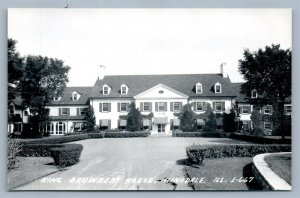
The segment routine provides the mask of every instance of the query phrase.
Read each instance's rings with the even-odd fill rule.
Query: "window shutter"
[[[207,102],[203,102],[203,111],[207,111]]]
[[[173,130],[173,119],[170,119],[170,130]]]
[[[149,105],[149,111],[152,112],[152,102],[149,102],[150,107]],[[151,120],[150,121],[151,123]]]
[[[108,120],[108,129],[111,129],[111,120]],[[110,104],[110,103],[109,103]],[[110,106],[110,105],[109,105]]]
[[[117,120],[118,124],[119,125],[117,125],[119,129],[120,125],[120,119]]]
[[[80,108],[77,108],[77,115],[80,115]]]
[[[126,103],[126,111],[129,112],[129,107],[130,103]]]
[[[108,112],[111,112],[111,103],[108,103]]]
[[[213,103],[213,109],[215,112],[216,109],[216,105],[214,101]]]
[[[117,106],[117,112],[120,112],[120,103],[118,101]]]
[[[102,103],[99,103],[99,112],[102,112]]]
[[[59,115],[61,115],[61,108],[59,108]]]
[[[101,127],[101,118],[99,121],[99,127]]]
[[[157,113],[158,109],[158,102],[155,102],[155,110]]]
[[[143,106],[143,102],[140,102],[140,111],[144,111]]]
[[[191,105],[192,110],[195,111],[196,111],[196,103],[194,102],[192,102]]]
[[[167,111],[168,110],[167,103],[168,102],[164,102],[164,111]]]
[[[251,114],[251,106],[246,107],[248,108],[248,113]]]
[[[222,111],[225,111],[225,102],[222,102]]]
[[[173,111],[173,102],[170,102],[170,111]]]
[[[270,130],[273,131],[273,125],[274,127],[273,122],[273,121],[270,121]]]

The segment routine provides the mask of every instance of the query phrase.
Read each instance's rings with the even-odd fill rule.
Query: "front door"
[[[165,132],[165,124],[158,124],[158,132],[160,133]]]

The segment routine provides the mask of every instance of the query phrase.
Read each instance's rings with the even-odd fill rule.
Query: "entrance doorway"
[[[165,132],[165,124],[158,124],[158,132],[160,133]]]

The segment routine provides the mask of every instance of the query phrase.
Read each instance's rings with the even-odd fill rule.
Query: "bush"
[[[237,139],[241,140],[248,141],[255,143],[264,144],[291,144],[291,139],[283,139],[270,136],[269,137],[257,136],[253,135],[249,135],[238,133],[232,133],[230,136],[230,138]]]
[[[62,144],[32,144],[28,145],[23,145],[22,148],[21,153],[20,151],[19,156],[26,157],[50,157],[51,155],[51,149],[59,147],[63,147],[66,145]]]
[[[58,144],[81,140],[89,138],[87,134],[77,134],[79,135],[75,135],[59,136],[52,136],[48,138],[38,139],[25,140],[21,141],[23,145],[34,144]]]
[[[78,144],[67,144],[64,146],[51,149],[51,156],[53,157],[55,165],[62,167],[69,166],[76,164],[79,160],[83,147],[82,145]]]
[[[258,154],[264,153],[285,152],[290,152],[291,150],[291,145],[246,145],[241,144],[237,145],[194,145],[187,147],[186,151],[188,159],[188,161],[187,159],[188,164],[202,164],[202,163],[205,158],[208,159],[220,158],[233,157],[252,157]]]
[[[104,133],[102,132],[100,133],[88,133],[88,137],[89,139],[96,138],[104,138]]]
[[[147,137],[151,134],[150,133],[149,131],[142,131],[138,132],[106,132],[104,136],[106,138],[120,138],[137,137]]]
[[[13,169],[17,167],[19,162],[18,155],[22,150],[21,148],[20,141],[17,139],[13,139],[9,138],[8,141],[8,159],[7,166],[8,170],[9,170]]]
[[[220,134],[215,132],[173,132],[172,135],[174,137],[220,137]]]

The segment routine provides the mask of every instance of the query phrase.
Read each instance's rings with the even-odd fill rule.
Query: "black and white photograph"
[[[14,191],[292,191],[292,185],[292,70],[292,8],[239,9],[228,8],[71,8],[7,8],[7,68],[8,76],[7,89],[8,93],[7,110],[7,191]]]

